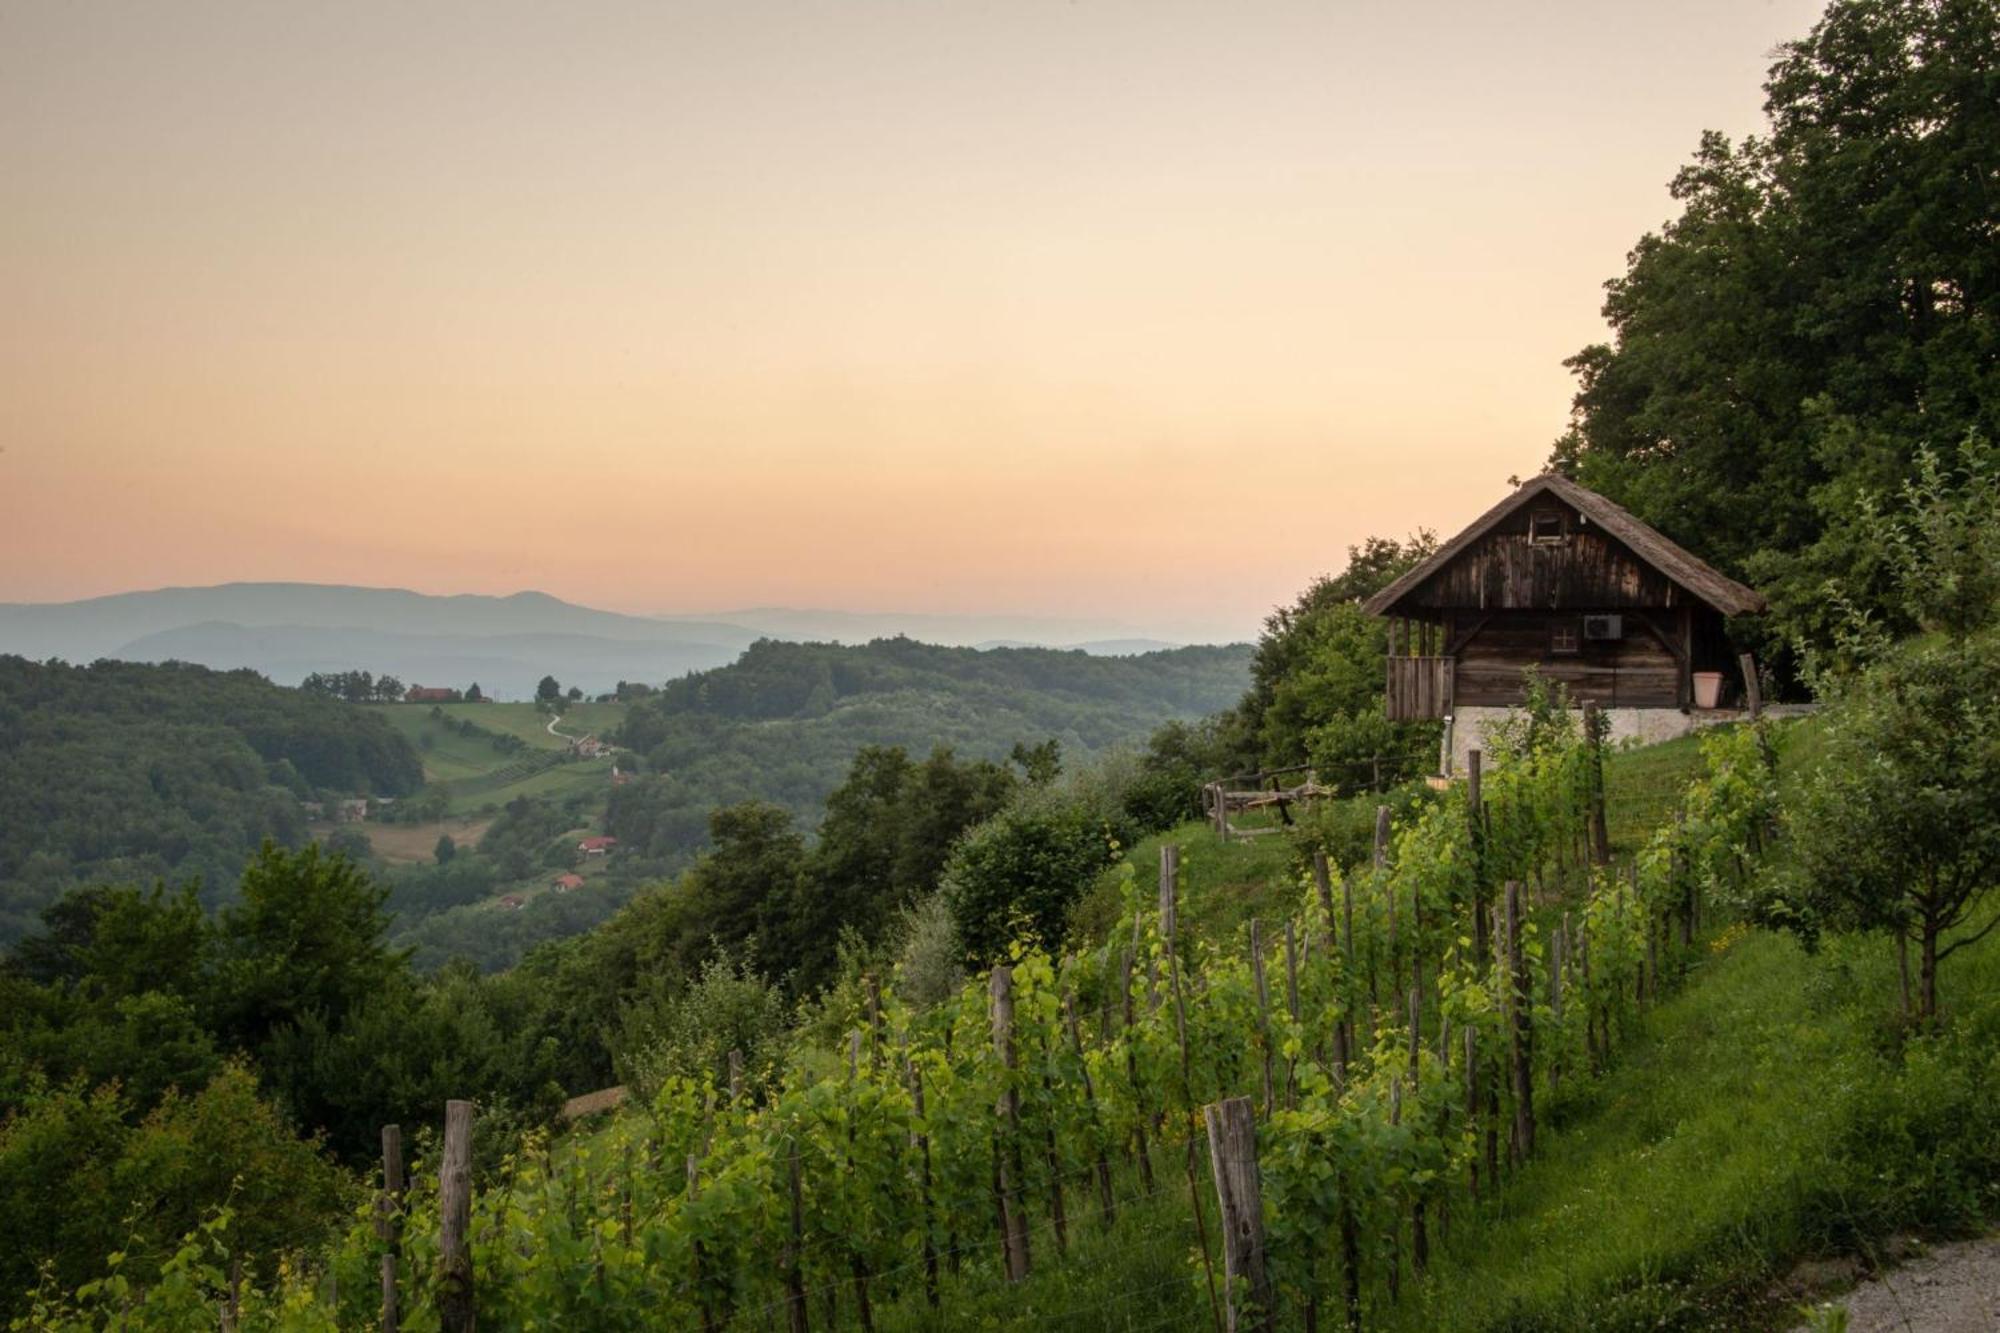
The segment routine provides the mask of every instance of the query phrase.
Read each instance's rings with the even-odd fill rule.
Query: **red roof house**
[[[618,844],[618,838],[600,835],[584,838],[578,844],[578,851],[585,855],[604,855]]]
[[[566,872],[555,877],[552,882],[552,888],[558,893],[564,893],[584,887],[586,882],[581,876],[571,872]]]

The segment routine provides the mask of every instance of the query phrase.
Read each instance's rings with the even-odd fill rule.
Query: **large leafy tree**
[[[315,844],[293,852],[267,844],[240,879],[241,900],[221,916],[216,1009],[221,1030],[253,1052],[275,1031],[313,1013],[337,1025],[360,1004],[402,976],[406,957],[386,947],[388,891],[346,856],[326,853]]]
[[[1329,765],[1329,779],[1350,771],[1378,756],[1389,759],[1411,749],[1428,754],[1435,740],[1435,726],[1391,726],[1383,715],[1384,659],[1387,649],[1385,622],[1363,613],[1360,603],[1431,553],[1436,545],[1434,534],[1422,530],[1404,541],[1374,537],[1348,551],[1348,564],[1338,576],[1320,575],[1291,605],[1278,608],[1267,618],[1253,658],[1251,687],[1220,731],[1237,739],[1236,765],[1246,769],[1261,765],[1284,766],[1308,761]]]
[[[1769,133],[1737,144],[1710,133],[1671,188],[1681,214],[1633,248],[1625,274],[1609,283],[1604,311],[1614,337],[1570,359],[1579,380],[1572,427],[1555,448],[1556,465],[1619,500],[1666,533],[1769,589],[1777,631],[1799,645],[1823,644],[1833,627],[1821,590],[1828,577],[1862,590],[1879,585],[1878,553],[1858,502],[1899,486],[1924,444],[1948,455],[1973,431],[1992,437],[2000,419],[2000,242],[1994,223],[1996,171],[2000,171],[2000,10],[1988,0],[1837,0],[1809,35],[1783,47],[1766,83]]]

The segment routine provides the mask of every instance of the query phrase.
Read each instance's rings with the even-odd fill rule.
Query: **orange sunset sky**
[[[1459,526],[1541,462],[1565,422],[1572,383],[1560,360],[1603,334],[1600,288],[1641,233],[1670,216],[1666,183],[1706,129],[1756,131],[1771,48],[1808,30],[1819,6],[1799,0],[1553,0],[1488,3],[731,0],[709,4],[106,4],[3,0],[0,35],[0,601],[58,600],[157,585],[288,578],[484,593],[535,587],[580,602],[638,612],[770,605],[1097,616],[1172,638],[1240,636],[1367,534]]]

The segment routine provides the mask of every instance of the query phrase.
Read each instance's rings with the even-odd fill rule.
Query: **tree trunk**
[[[1934,1025],[1937,1011],[1937,948],[1939,928],[1935,920],[1927,917],[1924,921],[1920,968],[1921,1019],[1927,1027]]]

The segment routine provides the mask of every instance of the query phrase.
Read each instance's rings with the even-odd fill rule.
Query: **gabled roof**
[[[1529,480],[1430,556],[1364,603],[1364,610],[1375,615],[1387,615],[1399,601],[1464,552],[1510,514],[1539,495],[1553,494],[1629,548],[1638,558],[1705,603],[1728,617],[1764,612],[1768,605],[1760,593],[1720,573],[1610,500],[1558,474],[1544,473]]]

